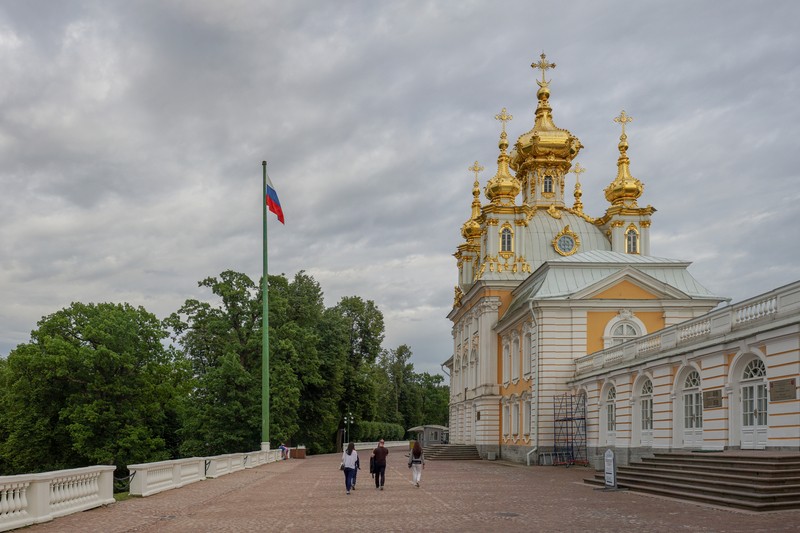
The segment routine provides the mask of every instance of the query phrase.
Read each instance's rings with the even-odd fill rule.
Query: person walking
[[[412,476],[411,483],[418,487],[420,486],[422,471],[424,468],[424,453],[419,441],[415,441],[411,452],[409,455],[408,465],[412,472]]]
[[[355,471],[358,459],[358,455],[354,448],[354,443],[350,442],[345,452],[343,452],[342,460],[342,464],[344,468],[345,483],[346,489],[346,494],[349,495],[353,484],[353,480],[355,475]]]
[[[360,469],[360,461],[358,457],[356,459],[355,467],[353,475],[351,490],[355,490],[356,488],[357,478],[358,472]]]
[[[384,439],[380,439],[378,443],[378,447],[373,450],[372,454],[374,461],[374,476],[376,489],[384,490],[386,463],[386,458],[390,451],[385,447]]]

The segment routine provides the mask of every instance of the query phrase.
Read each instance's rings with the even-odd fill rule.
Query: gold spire
[[[506,108],[503,108],[500,114],[495,116],[496,119],[501,121],[503,125],[498,146],[500,149],[500,154],[497,159],[498,169],[494,177],[489,180],[486,189],[486,197],[493,203],[498,203],[513,204],[515,197],[519,194],[521,187],[517,179],[510,174],[509,165],[510,158],[507,152],[508,145],[507,134],[505,130],[505,123],[513,119],[513,116],[506,113]]]
[[[573,208],[575,211],[582,212],[583,206],[581,199],[582,195],[580,180],[580,174],[584,173],[587,170],[578,163],[576,163],[572,171],[570,171],[576,175],[576,183],[574,192],[575,202]]]
[[[467,169],[475,173],[475,180],[473,186],[473,198],[470,219],[466,221],[462,227],[462,236],[469,242],[480,237],[481,229],[477,220],[480,216],[481,212],[481,204],[479,199],[480,193],[480,186],[478,176],[479,172],[483,171],[484,167],[479,165],[478,161],[475,161],[473,165]]]
[[[614,122],[621,124],[622,128],[622,133],[620,137],[620,142],[618,146],[620,153],[618,160],[618,172],[616,177],[612,183],[605,189],[605,196],[612,205],[621,205],[627,207],[637,207],[637,200],[643,192],[643,186],[641,182],[630,174],[629,167],[630,160],[627,155],[628,144],[625,129],[626,124],[632,122],[633,118],[627,115],[623,109],[619,116],[614,118]]]

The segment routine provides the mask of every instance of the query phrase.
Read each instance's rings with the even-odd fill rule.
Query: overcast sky
[[[28,338],[39,319],[74,302],[130,302],[165,318],[188,298],[211,299],[196,283],[230,268],[258,279],[261,272],[261,161],[265,159],[286,215],[286,226],[269,219],[270,274],[308,272],[321,284],[328,307],[350,294],[375,301],[386,317],[386,349],[409,344],[416,371],[436,372],[453,351],[449,313],[458,276],[453,252],[461,241],[460,227],[470,214],[473,160],[485,165],[481,186],[495,173],[500,123],[493,118],[505,106],[515,119],[507,125],[511,142],[533,126],[537,74],[529,66],[543,50],[558,67],[549,71],[554,122],[580,138],[584,211],[597,218],[608,207],[601,190],[615,177],[620,129],[612,120],[623,109],[635,119],[627,127],[631,173],[646,185],[639,205],[654,205],[651,254],[694,262],[689,271],[713,292],[738,301],[800,279],[800,30],[800,3],[793,1],[469,1],[437,2],[315,1],[71,1],[5,0],[0,4],[0,357]]]

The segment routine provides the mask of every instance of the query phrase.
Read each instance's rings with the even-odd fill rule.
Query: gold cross
[[[495,119],[498,120],[502,121],[502,131],[505,132],[506,122],[512,120],[514,116],[507,114],[506,109],[504,106],[500,114],[495,115]]]
[[[577,181],[579,184],[580,178],[580,174],[584,173],[587,170],[583,167],[581,167],[579,163],[576,163],[574,169],[571,171],[576,174]]]
[[[620,115],[614,118],[614,122],[620,123],[622,126],[622,135],[625,135],[625,124],[632,122],[633,118],[626,114],[623,108]]]
[[[535,69],[537,68],[542,70],[542,82],[545,82],[545,71],[552,68],[554,69],[557,65],[554,63],[548,63],[546,60],[546,56],[544,52],[540,55],[540,62],[532,62],[531,67]]]
[[[476,160],[473,165],[473,166],[467,169],[475,173],[475,180],[478,181],[478,173],[484,170],[484,167],[479,165],[478,161]]]

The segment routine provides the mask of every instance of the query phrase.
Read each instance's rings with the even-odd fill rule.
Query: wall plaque
[[[711,409],[718,408],[722,407],[722,389],[714,389],[716,390],[703,391],[703,409]]]
[[[777,380],[769,382],[770,397],[770,401],[779,401],[792,400],[796,399],[796,379],[784,379],[782,380]]]

